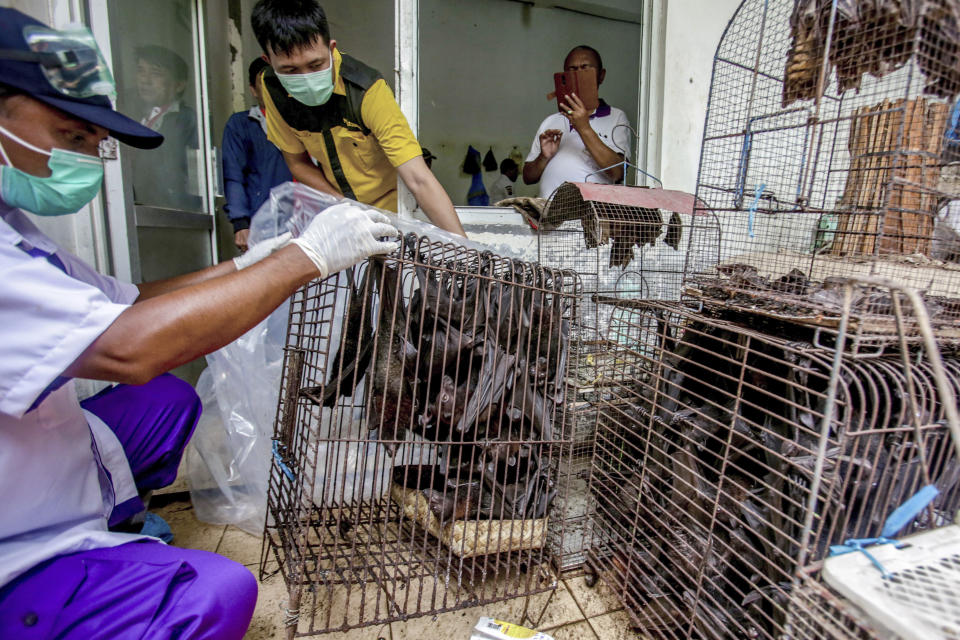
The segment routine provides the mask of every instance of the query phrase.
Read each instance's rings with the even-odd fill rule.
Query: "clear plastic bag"
[[[257,535],[262,534],[266,508],[266,493],[272,457],[272,437],[280,383],[288,317],[288,305],[284,303],[262,322],[232,343],[206,357],[208,368],[201,374],[197,387],[204,410],[186,453],[186,472],[196,515],[202,521],[218,524],[231,524]],[[251,245],[292,230],[291,221],[295,215],[305,216],[304,207],[311,208],[311,216],[337,202],[336,198],[293,183],[286,183],[273,189],[269,198],[253,218],[249,241]]]
[[[204,410],[186,453],[186,472],[196,515],[202,521],[218,524],[232,524],[258,536],[262,531],[266,510],[266,495],[272,456],[272,438],[278,398],[288,318],[288,305],[284,303],[262,322],[232,343],[206,357],[208,368],[201,374],[197,387]],[[286,183],[273,189],[269,198],[253,218],[249,240],[251,245],[290,231],[295,237],[314,216],[340,200],[335,197],[321,193],[297,183]],[[384,453],[375,446],[362,442],[347,444],[317,442],[323,455],[341,456],[334,468],[354,470],[339,482],[324,482],[322,469],[318,469],[317,498],[325,491],[332,496],[346,490],[349,497],[362,495],[367,498],[385,490],[391,463],[384,464]],[[344,309],[343,301],[331,310],[334,314],[332,344],[338,344]],[[358,425],[356,438],[363,439],[366,433]],[[381,456],[379,464],[374,466],[377,456]]]
[[[266,502],[267,483],[271,457],[271,439],[282,365],[282,344],[286,334],[287,305],[284,304],[263,322],[236,341],[207,356],[208,368],[201,373],[197,386],[204,410],[187,450],[186,471],[197,519],[216,524],[231,524],[257,535],[262,534]]]

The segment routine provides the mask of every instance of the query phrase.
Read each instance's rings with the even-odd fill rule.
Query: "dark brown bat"
[[[683,231],[682,224],[682,220],[680,216],[677,212],[673,212],[667,224],[667,229],[664,242],[675,250],[679,250]]]
[[[514,385],[514,394],[511,409],[519,409],[524,417],[528,420],[534,434],[538,435],[538,439],[553,440],[552,415],[551,408],[544,397],[528,383],[522,383],[518,380]]]
[[[609,264],[610,268],[617,267],[626,268],[634,258],[633,245],[641,247],[654,244],[663,231],[663,219],[659,209],[637,208],[622,214],[618,214],[616,219],[609,219],[609,231],[612,242]]]
[[[473,517],[477,513],[480,502],[480,482],[475,482],[452,485],[447,485],[442,492],[431,488],[423,489],[422,492],[427,499],[431,511],[443,524],[452,520],[460,520]]]
[[[464,357],[480,342],[476,336],[464,333],[445,321],[438,320],[432,325],[427,321],[420,336],[420,361],[421,377],[427,379],[431,371],[435,375],[445,373]]]
[[[392,471],[392,478],[394,483],[412,489],[434,489],[441,492],[445,490],[447,481],[446,477],[435,465],[413,465],[396,465]]]
[[[470,393],[465,406],[463,414],[457,422],[456,427],[457,432],[462,434],[480,424],[481,419],[492,415],[493,408],[499,405],[506,391],[512,383],[515,370],[516,357],[505,353],[499,347],[487,346],[484,360],[479,372],[479,377],[476,385]]]
[[[410,387],[413,376],[409,363],[416,357],[416,351],[403,333],[406,309],[400,294],[399,269],[385,266],[383,259],[371,259],[368,264],[380,286],[378,322],[372,367],[372,384],[371,411],[368,424],[370,430],[378,429],[380,440],[399,440],[404,438],[404,429],[412,425],[415,412],[415,401]],[[387,448],[392,450],[392,445],[388,443]]]
[[[367,269],[361,277],[360,287],[355,286],[358,269],[350,269],[345,272],[350,290],[350,296],[341,330],[341,340],[334,358],[328,368],[330,378],[324,387],[314,386],[301,389],[301,395],[314,403],[329,407],[334,406],[338,398],[352,396],[358,383],[363,377],[369,365],[373,352],[373,332],[371,315],[369,310],[371,270]]]
[[[458,424],[465,410],[470,383],[466,381],[457,386],[449,375],[443,375],[435,403],[438,420],[447,426],[452,426]]]

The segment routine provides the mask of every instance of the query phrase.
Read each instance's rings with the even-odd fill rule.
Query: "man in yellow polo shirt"
[[[280,149],[295,179],[319,190],[396,212],[398,174],[413,194],[421,208],[436,226],[465,236],[451,200],[423,160],[421,148],[387,84],[377,71],[341,52],[331,38],[324,10],[316,0],[260,0],[253,9],[251,22],[255,34],[271,67],[260,76],[269,139]]]

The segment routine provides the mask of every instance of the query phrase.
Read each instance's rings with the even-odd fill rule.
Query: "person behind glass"
[[[332,39],[324,10],[316,0],[259,0],[252,10],[251,27],[271,67],[260,76],[269,139],[280,148],[295,179],[315,189],[396,212],[398,205],[397,177],[408,187],[420,207],[434,225],[460,235],[465,234],[450,198],[423,159],[421,147],[381,73],[339,50],[336,40]]]
[[[623,180],[623,165],[611,166],[623,161],[630,151],[630,138],[627,118],[623,111],[607,104],[601,97],[596,105],[585,105],[578,95],[571,94],[568,102],[560,104],[562,111],[550,115],[541,123],[523,167],[522,173],[525,184],[540,183],[539,196],[546,199],[565,181],[583,182],[618,183]],[[595,70],[598,87],[604,81],[606,73],[598,50],[586,45],[578,45],[569,52],[564,63],[563,71]],[[605,167],[613,167],[600,172]]]
[[[197,183],[198,176],[191,173],[188,155],[195,152],[198,146],[196,111],[182,102],[188,79],[188,66],[181,56],[165,47],[157,45],[144,45],[136,49],[136,85],[142,113],[141,124],[163,135],[166,142],[162,150],[152,154],[135,154],[134,159],[134,196],[137,204],[198,211],[202,204]]]
[[[116,530],[145,509],[141,495],[172,483],[200,413],[202,404],[191,386],[166,371],[218,349],[250,330],[306,282],[340,271],[368,257],[397,249],[397,231],[386,215],[343,202],[315,216],[297,239],[284,236],[259,243],[237,259],[167,280],[136,285],[104,275],[60,247],[34,224],[32,216],[70,216],[100,194],[104,171],[99,149],[108,136],[135,148],[152,149],[164,142],[162,135],[115,111],[109,97],[117,92],[109,69],[88,30],[56,31],[14,9],[0,7],[0,506],[0,638],[174,638],[240,640],[248,627],[256,603],[257,581],[246,567],[214,553],[170,546],[144,534]],[[119,383],[82,402],[78,400],[75,377]],[[50,224],[72,226],[70,218],[49,218]]]
[[[279,149],[268,140],[266,133],[266,121],[263,102],[257,82],[258,75],[269,65],[258,57],[249,65],[248,74],[250,91],[257,104],[249,110],[234,113],[227,122],[223,134],[223,171],[226,201],[224,209],[234,229],[234,243],[240,251],[246,251],[251,219],[269,197],[270,190],[278,185],[292,180],[292,176]]]
[[[489,192],[490,198],[490,202],[493,204],[514,196],[513,185],[516,181],[519,173],[519,169],[515,161],[510,158],[504,158],[500,164],[500,175],[490,188]]]

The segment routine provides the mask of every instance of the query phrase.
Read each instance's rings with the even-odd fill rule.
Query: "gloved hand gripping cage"
[[[549,564],[563,537],[563,520],[549,517],[559,489],[556,478],[571,445],[564,426],[568,338],[578,282],[574,275],[492,255],[451,241],[443,243],[408,232],[398,251],[304,286],[292,300],[274,444],[263,567],[276,558],[290,591],[290,610],[299,610],[289,629],[308,634],[374,624],[516,597],[554,588]]]

